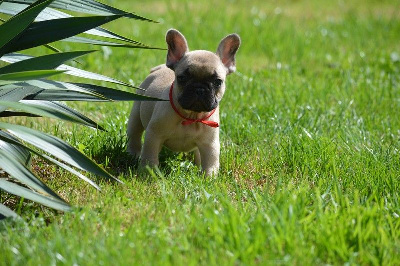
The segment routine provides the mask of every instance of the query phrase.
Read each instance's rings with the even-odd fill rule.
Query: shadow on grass
[[[138,180],[149,181],[149,174],[147,170],[139,170],[139,159],[135,158],[127,152],[126,143],[126,137],[120,137],[117,141],[115,138],[113,142],[108,141],[102,142],[103,144],[92,150],[92,157],[96,162],[100,164],[108,171],[115,176],[123,175],[129,178],[136,177]],[[164,147],[159,154],[159,169],[162,175],[166,176],[170,174],[173,169],[172,162],[175,160],[194,161],[193,153],[180,153],[174,152]]]

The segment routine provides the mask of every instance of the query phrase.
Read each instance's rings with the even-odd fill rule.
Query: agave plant
[[[132,87],[130,84],[102,75],[86,71],[63,64],[68,61],[92,52],[91,50],[85,51],[62,52],[49,44],[56,41],[84,43],[95,45],[135,48],[152,48],[139,42],[104,29],[99,26],[122,17],[133,19],[151,21],[138,15],[120,10],[93,0],[0,0],[0,13],[12,16],[7,20],[1,20],[0,31],[0,60],[6,63],[0,70],[0,117],[33,116],[55,118],[102,130],[101,126],[89,118],[59,101],[113,101],[156,100],[144,96],[98,85],[57,81],[47,77],[58,75],[69,75]],[[100,189],[96,184],[82,173],[92,173],[98,176],[121,182],[75,148],[62,140],[46,133],[9,122],[0,122],[0,190],[28,199],[58,210],[65,211],[70,210],[70,205],[31,171],[31,158],[32,154],[41,158],[66,170],[87,182],[96,188]],[[54,53],[37,57],[17,52],[39,46],[50,48]],[[18,216],[15,212],[0,203],[0,218]],[[59,10],[85,13],[82,17],[72,16]],[[95,35],[109,40],[93,39]],[[89,37],[75,36],[84,32]]]

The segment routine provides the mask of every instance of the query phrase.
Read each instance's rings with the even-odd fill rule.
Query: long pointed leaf
[[[85,176],[74,169],[65,164],[54,159],[49,156],[42,154],[40,154],[41,157],[54,164],[55,164],[60,167],[75,175],[91,185],[98,190],[101,191],[101,188],[94,182],[90,179]]]
[[[3,111],[1,112],[0,113],[0,117],[13,117],[17,116],[32,117],[40,117],[40,116],[29,113],[24,112],[8,111]]]
[[[109,100],[104,98],[100,98],[87,93],[85,93],[69,90],[60,90],[48,89],[44,89],[34,94],[31,94],[24,98],[25,100],[29,100],[60,101],[79,101],[102,102],[107,102],[111,100]]]
[[[27,96],[31,94],[40,90],[36,88],[32,87],[30,88],[19,88],[1,89],[0,92],[0,100],[3,101],[10,101],[17,102],[23,99]],[[2,112],[8,108],[5,106],[0,106],[0,112]]]
[[[163,101],[163,99],[160,99],[146,96],[129,92],[114,89],[106,87],[89,84],[79,83],[71,83],[73,84],[80,87],[84,88],[97,93],[109,99],[116,101]]]
[[[47,152],[71,165],[80,169],[86,171],[96,174],[103,177],[117,181],[121,183],[121,181],[112,176],[102,168],[86,156],[73,147],[68,144],[60,139],[42,132],[21,126],[0,122],[0,128],[7,130],[14,135],[19,138],[42,150]]]
[[[63,211],[68,211],[72,208],[64,201],[64,202],[42,194],[40,194],[28,189],[14,183],[9,182],[5,180],[0,180],[0,189],[1,189],[11,194],[13,194],[39,203],[51,208]]]
[[[6,218],[10,217],[11,218],[19,218],[19,216],[13,211],[7,207],[2,204],[0,204],[0,220]]]
[[[42,70],[47,70],[54,69],[61,65],[65,62],[78,57],[94,52],[93,50],[89,51],[82,51],[66,52],[47,55],[36,57],[34,57],[24,60],[10,64],[1,68],[0,69],[0,74],[19,72],[25,71]]]
[[[33,22],[35,18],[44,8],[50,4],[54,0],[40,0],[33,4],[15,16],[11,18],[7,21],[4,24],[0,25],[0,36],[2,36],[0,39],[0,55],[5,54],[1,52],[4,47],[13,45],[14,40],[23,32],[24,32],[29,25]]]
[[[17,39],[11,46],[7,45],[4,49],[0,47],[0,54],[3,54],[35,47],[67,38],[112,21],[121,17],[123,15],[114,15],[110,16],[103,16],[81,17],[73,17],[37,22],[33,22]]]
[[[23,81],[27,80],[38,79],[47,77],[58,74],[64,73],[67,70],[37,70],[33,71],[28,71],[18,72],[14,73],[0,74],[0,81],[7,81],[5,82],[14,81]],[[1,82],[0,85],[2,85]]]
[[[86,94],[108,101],[104,96],[80,87],[70,83],[68,83],[57,81],[41,79],[37,79],[39,80],[31,80],[22,82],[18,82],[13,84],[4,85],[0,87],[0,91],[4,89],[26,88],[27,89],[34,87],[41,89],[52,90],[59,90],[72,91],[79,92],[83,94]],[[1,96],[1,91],[0,94]]]
[[[33,100],[60,101],[83,101],[87,99],[90,101],[112,101],[99,94],[77,86],[76,85],[59,82],[50,81],[49,83],[41,82],[44,80],[31,80],[33,81],[19,82],[0,86],[0,100],[15,101],[21,100],[20,96],[18,96],[18,91],[26,91],[26,92],[22,99]],[[65,86],[71,89],[64,89],[63,84],[67,84]],[[4,108],[0,108],[0,111],[5,110]],[[13,97],[12,93],[17,94]],[[36,86],[30,84],[38,84]],[[43,87],[48,88],[43,90]],[[52,86],[54,83],[55,87]]]
[[[47,110],[51,112],[57,112],[61,113],[82,124],[96,129],[105,130],[105,129],[89,118],[64,104],[57,102],[53,101],[25,100],[21,100],[20,103],[38,108],[44,108],[44,110]]]
[[[103,128],[98,125],[93,121],[85,116],[74,110],[60,103],[53,102],[47,101],[37,101],[33,100],[31,101],[24,101],[16,102],[4,101],[0,101],[0,108],[4,107],[21,110],[26,112],[45,117],[59,119],[80,124],[99,129],[104,130]]]
[[[90,179],[80,173],[71,167],[61,162],[56,160],[51,157],[44,154],[38,152],[26,146],[25,146],[11,135],[3,131],[0,131],[4,133],[5,134],[0,134],[0,140],[7,143],[17,146],[30,152],[35,154],[48,161],[55,164],[60,167],[77,176],[87,182],[98,190],[101,190],[99,186]]]
[[[131,44],[112,42],[94,39],[87,38],[83,37],[78,37],[74,36],[61,40],[63,41],[77,43],[82,43],[95,45],[108,46],[114,47],[129,48],[135,48],[148,49],[163,50],[163,48],[150,47],[148,46]]]
[[[135,14],[126,12],[104,4],[98,2],[93,0],[56,0],[49,6],[54,8],[66,10],[83,13],[97,15],[111,15],[116,14],[123,15],[124,17],[155,22],[155,21],[149,19]],[[25,3],[30,4],[36,0],[8,0],[5,2],[10,2]]]
[[[9,134],[1,130],[0,131],[0,136],[13,140],[15,142],[19,143],[20,145],[14,144],[5,141],[1,139],[0,140],[0,149],[4,150],[5,151],[16,160],[18,161],[27,167],[30,167],[31,161],[31,155],[29,151],[25,148],[22,145],[19,141],[19,140],[15,138]]]
[[[46,185],[37,177],[23,164],[17,161],[4,150],[0,150],[0,167],[6,172],[14,178],[39,192],[50,195],[57,199],[61,200],[63,199],[59,196]]]
[[[147,46],[142,43],[117,34],[103,28],[97,26],[97,28],[86,31],[84,33],[92,35],[97,36],[115,39],[139,45]],[[42,21],[55,19],[73,17],[66,13],[50,8],[45,8],[35,19],[35,21]],[[15,15],[28,6],[25,4],[15,3],[3,2],[0,6],[0,13],[11,15]]]
[[[32,100],[67,101],[111,101],[109,100],[118,101],[161,101],[161,99],[154,98],[134,93],[96,85],[81,83],[68,83],[46,80],[30,80],[32,81],[23,82],[1,86],[0,89],[0,100],[2,99],[2,95],[9,91],[11,91],[22,88],[27,90],[31,89],[31,91],[27,91],[25,98],[15,98],[19,100],[23,99]]]
[[[97,102],[120,101],[161,101],[161,99],[154,98],[130,92],[89,84],[77,83],[73,84],[67,83],[63,83],[83,89],[82,90],[56,89],[42,89],[34,86],[24,85],[21,83],[6,85],[0,87],[0,100],[1,98],[1,94],[17,88],[30,89],[32,88],[32,91],[27,92],[25,97],[16,99],[21,100],[34,100],[57,101],[93,101]]]
[[[135,86],[129,84],[109,77],[77,68],[66,65],[62,65],[57,68],[57,70],[60,70],[67,71],[66,74],[89,79],[103,81],[118,84],[129,87],[136,88]],[[32,58],[32,56],[16,53],[11,53],[0,57],[0,60],[10,63],[18,62],[22,60],[26,60],[27,59]]]
[[[23,88],[18,87],[14,88],[9,85],[5,85],[4,88],[0,86],[0,100],[3,101],[12,101],[17,102],[20,100],[24,99],[26,96],[39,91],[41,90],[38,88],[33,87]],[[2,110],[1,108],[0,111]]]

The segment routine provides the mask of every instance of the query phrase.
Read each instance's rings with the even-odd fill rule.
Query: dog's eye
[[[178,82],[181,83],[185,83],[188,79],[188,77],[183,75],[182,76],[178,76]]]
[[[184,83],[188,81],[189,77],[186,75],[179,75],[177,78],[179,83]]]
[[[221,79],[217,79],[213,81],[213,85],[216,87],[220,87],[222,85],[223,81]]]

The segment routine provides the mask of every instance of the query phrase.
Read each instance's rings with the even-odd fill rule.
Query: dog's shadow
[[[121,175],[128,178],[132,176],[141,180],[147,180],[148,174],[143,174],[143,169],[139,170],[139,159],[132,156],[127,150],[125,138],[122,138],[117,141],[117,145],[112,145],[106,144],[97,149],[95,153],[93,153],[92,158],[114,176],[119,176]],[[159,155],[159,169],[163,175],[168,176],[173,170],[174,164],[176,164],[176,160],[183,161],[194,161],[194,157],[192,153],[177,153],[163,147]]]

